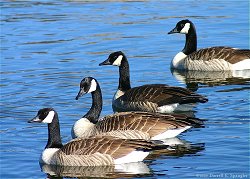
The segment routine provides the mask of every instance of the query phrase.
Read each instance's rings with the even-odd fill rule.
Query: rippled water
[[[53,172],[63,176],[89,176],[89,171],[93,171],[92,175],[111,177],[180,178],[249,178],[249,80],[223,73],[213,74],[199,73],[199,74],[171,72],[169,68],[171,58],[183,48],[185,37],[181,35],[166,35],[180,19],[188,18],[195,23],[198,34],[198,48],[204,47],[225,45],[240,48],[249,48],[249,40],[248,1],[242,1],[169,1],[95,1],[9,1],[1,1],[1,113],[0,118],[1,126],[1,164],[0,168],[1,178],[46,178],[46,173]],[[124,51],[128,58],[130,64],[132,87],[148,83],[165,83],[170,85],[187,87],[209,97],[209,103],[199,105],[195,108],[194,115],[207,120],[204,128],[191,130],[183,134],[178,138],[185,144],[175,151],[166,151],[162,153],[154,153],[143,163],[139,167],[143,172],[136,175],[109,167],[93,168],[50,168],[45,166],[41,172],[38,160],[47,140],[47,125],[31,125],[26,122],[34,116],[39,109],[45,107],[53,107],[58,111],[60,120],[62,137],[64,142],[70,141],[70,131],[74,122],[87,112],[91,104],[91,96],[87,95],[78,101],[73,100],[77,94],[80,80],[87,76],[93,76],[99,80],[103,92],[104,104],[102,115],[112,114],[111,101],[118,84],[118,69],[114,67],[101,67],[97,65],[108,57],[109,53],[119,50]],[[134,166],[126,166],[125,169],[134,168]],[[64,174],[73,172],[74,175]]]

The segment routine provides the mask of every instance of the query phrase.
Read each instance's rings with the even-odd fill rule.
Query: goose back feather
[[[196,103],[198,102],[203,103],[208,102],[206,98],[191,91],[187,89],[179,87],[174,87],[165,85],[157,84],[153,84],[151,85],[145,85],[137,87],[132,88],[119,98],[117,100],[114,105],[114,107],[119,106],[117,109],[119,111],[127,111],[125,110],[137,111],[161,112],[160,109],[161,106],[169,105],[174,104],[180,104]],[[173,111],[168,111],[171,112]]]
[[[203,124],[201,120],[197,119],[193,121],[187,117],[184,117],[180,115],[175,117],[171,115],[158,114],[154,113],[142,112],[123,112],[117,113],[112,115],[106,116],[99,121],[96,125],[96,131],[98,131],[98,134],[101,135],[115,136],[120,138],[129,139],[147,139],[145,140],[153,139],[157,136],[162,134],[167,131],[169,132],[168,135],[163,135],[156,140],[160,140],[177,136],[180,133],[194,126],[202,126]]]

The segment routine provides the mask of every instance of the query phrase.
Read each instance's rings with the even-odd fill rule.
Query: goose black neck
[[[123,60],[121,61],[121,65],[119,67],[119,84],[118,89],[125,92],[126,91],[130,89],[131,89],[130,81],[129,66],[128,61],[125,55],[123,55]]]
[[[60,127],[59,123],[58,114],[57,115],[56,111],[53,119],[52,122],[48,124],[48,140],[47,144],[45,148],[61,148],[63,146],[62,143],[60,133]]]
[[[83,117],[83,118],[87,118],[90,121],[95,124],[98,122],[98,119],[100,115],[102,108],[102,97],[101,90],[99,84],[97,84],[97,86],[96,90],[91,93],[92,95],[92,105],[90,109]]]
[[[188,55],[196,51],[197,49],[197,37],[195,28],[194,24],[190,22],[190,28],[188,34],[186,34],[186,41],[184,49],[181,51],[185,54]]]

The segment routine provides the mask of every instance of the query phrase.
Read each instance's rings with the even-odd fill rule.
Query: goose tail
[[[182,101],[181,104],[193,103],[197,103],[197,102],[201,103],[205,103],[208,102],[208,98],[205,97],[197,94],[191,94],[190,96],[182,97]]]
[[[168,145],[165,145],[163,141],[157,140],[153,140],[149,141],[142,141],[141,146],[136,149],[139,150],[146,152],[149,152],[157,150],[164,150],[172,148]],[[143,143],[145,144],[142,144]]]

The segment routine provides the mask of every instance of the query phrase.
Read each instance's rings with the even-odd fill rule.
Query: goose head
[[[177,23],[175,28],[173,29],[169,32],[168,33],[168,34],[179,33],[184,34],[188,34],[189,32],[190,26],[191,28],[192,22],[190,20],[186,19],[184,20],[182,20]]]
[[[85,77],[80,83],[80,89],[78,93],[78,94],[75,99],[77,100],[82,96],[85,94],[90,93],[91,93],[97,90],[98,82],[92,77]]]
[[[49,124],[52,123],[53,120],[55,115],[56,115],[56,111],[52,108],[42,108],[44,109],[40,109],[37,113],[36,117],[35,117],[29,121],[27,122],[30,123],[45,123]]]
[[[106,65],[121,66],[122,60],[123,60],[125,56],[123,52],[119,51],[115,52],[114,52],[109,55],[108,59],[98,65],[101,66]]]

